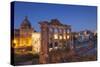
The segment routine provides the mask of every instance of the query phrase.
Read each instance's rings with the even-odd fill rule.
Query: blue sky
[[[18,28],[24,19],[26,15],[27,16],[28,16],[29,21],[30,21],[32,26],[36,31],[40,31],[40,28],[38,23],[40,22],[38,21],[50,21],[52,19],[58,19],[61,23],[71,25],[72,29],[72,31],[81,31],[86,29],[94,31],[96,31],[97,27],[96,28],[97,24],[97,7],[95,6],[88,6],[72,5],[67,5],[59,4],[61,5],[55,4],[57,5],[53,4],[49,4],[45,3],[46,4],[41,3],[37,3],[25,2],[15,2],[14,11],[15,9],[14,16],[14,24],[15,28]]]

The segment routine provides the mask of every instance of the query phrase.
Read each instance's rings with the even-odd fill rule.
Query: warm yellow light
[[[58,37],[61,39],[62,39],[62,36]]]
[[[18,42],[14,39],[13,43],[14,41],[14,45],[15,44]]]
[[[33,48],[32,49],[34,53],[38,53],[40,50],[40,33],[32,33],[32,44]]]
[[[69,37],[71,36],[67,35],[67,39],[71,38]]]
[[[64,39],[66,39],[66,36],[64,36]]]
[[[54,34],[54,39],[58,39],[58,38],[57,34]]]

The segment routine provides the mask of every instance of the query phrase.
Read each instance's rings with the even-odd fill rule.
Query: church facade
[[[30,22],[26,16],[25,18],[22,22],[19,28],[18,29],[14,29],[14,36],[13,45],[12,43],[13,48],[17,49],[21,48],[22,49],[27,48],[34,52],[39,52],[40,38],[40,33],[36,32],[35,31],[33,27],[32,27]],[[33,50],[33,48],[34,48],[34,49]]]

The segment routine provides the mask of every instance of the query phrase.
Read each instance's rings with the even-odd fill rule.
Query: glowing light
[[[67,39],[71,38],[69,37],[71,36],[67,35]]]
[[[14,45],[15,44],[18,42],[14,39],[13,43],[14,41]]]
[[[64,39],[66,39],[66,36],[64,34]]]
[[[50,51],[54,48],[49,48],[49,52]]]
[[[40,50],[40,33],[32,33],[32,44],[33,48],[32,49],[34,53],[38,53]]]
[[[58,39],[58,35],[56,34],[54,34],[54,39]]]
[[[62,36],[58,37],[61,39],[62,39]]]

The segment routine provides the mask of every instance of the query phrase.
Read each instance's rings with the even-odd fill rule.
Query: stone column
[[[60,35],[59,37],[60,32],[59,28],[57,28],[58,32],[57,35],[58,33],[58,45],[57,46],[59,47]]]
[[[49,44],[53,43],[52,42],[52,27],[49,27],[49,33],[48,31],[49,35]]]
[[[72,44],[71,42],[72,46],[72,50],[74,47],[73,43],[74,45],[73,40],[73,34],[71,32],[71,40]]]
[[[66,30],[66,42],[67,40],[67,34],[68,36],[67,31],[67,27]]]
[[[60,41],[62,41],[62,45],[60,46],[63,46],[64,36],[64,31],[65,30],[61,29],[62,40]]]
[[[71,29],[69,29],[69,31],[70,39],[69,37],[70,43],[70,49],[73,49],[72,40],[72,36]]]
[[[41,41],[40,54],[39,63],[41,64],[45,64],[49,62],[48,59],[49,58],[48,55],[49,50],[48,47],[49,39],[48,35],[49,37],[48,31],[49,33],[48,24],[43,22],[41,24],[40,22],[41,28]]]
[[[61,28],[62,32],[62,40],[64,40],[64,30],[62,29]]]
[[[65,31],[66,35],[66,47],[68,47],[68,43],[67,34],[68,36],[67,31],[68,29],[66,27]]]
[[[55,28],[52,28],[52,45],[54,50],[55,45],[54,41],[55,42],[54,40]]]

